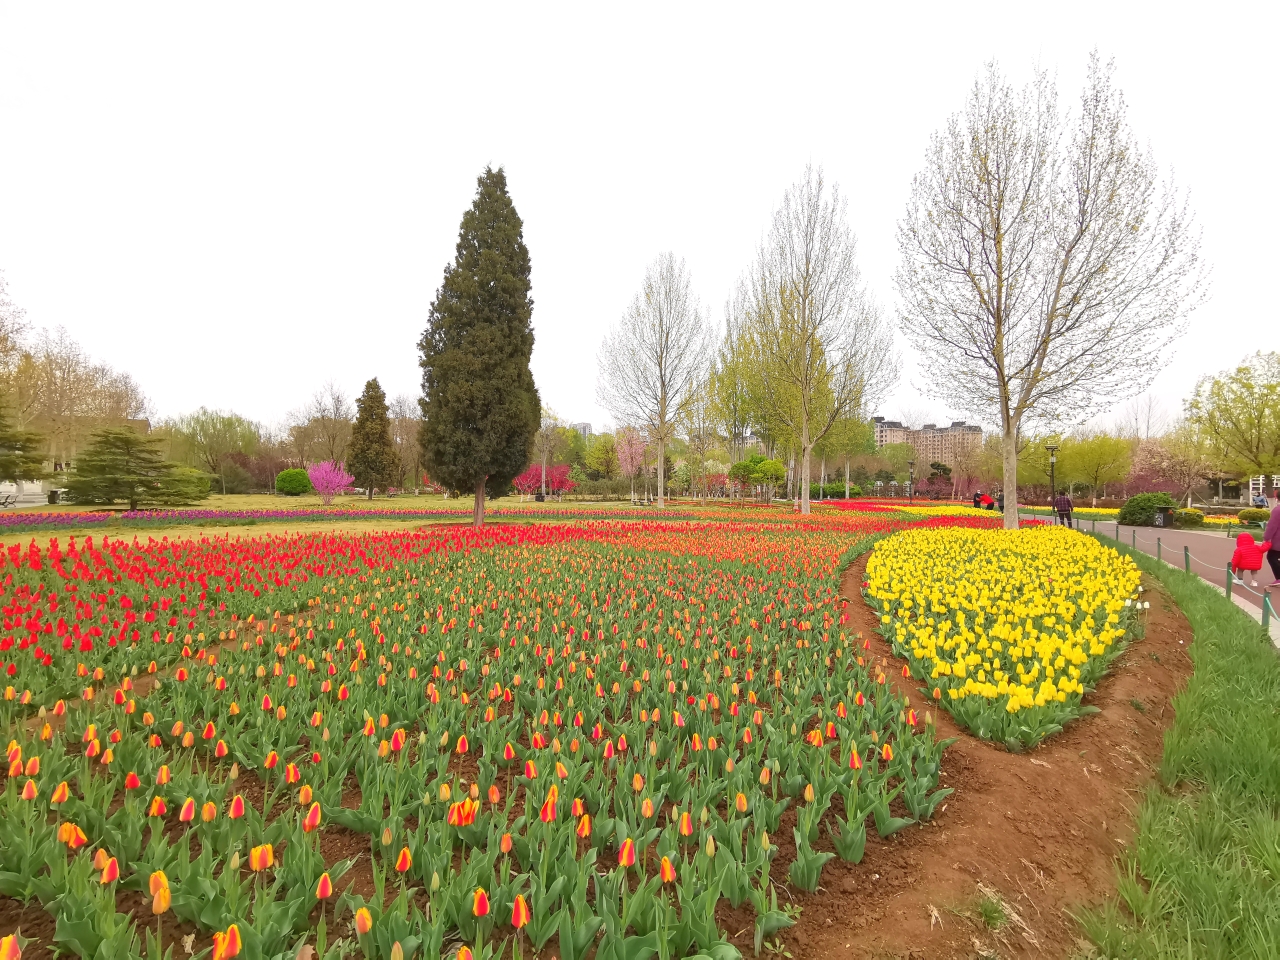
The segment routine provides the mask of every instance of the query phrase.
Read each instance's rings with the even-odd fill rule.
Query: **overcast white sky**
[[[65,327],[94,357],[134,373],[163,417],[209,405],[274,424],[329,378],[355,393],[375,375],[390,395],[418,392],[417,340],[483,166],[504,164],[533,260],[535,376],[545,402],[570,420],[608,421],[595,401],[596,351],[657,253],[670,249],[687,259],[700,297],[716,319],[785,189],[813,161],[844,189],[866,279],[887,311],[894,308],[895,229],[928,138],[962,102],[982,62],[994,56],[1020,82],[1038,62],[1057,72],[1063,103],[1076,99],[1090,48],[1116,60],[1133,127],[1192,196],[1213,273],[1212,293],[1152,391],[1172,411],[1200,375],[1230,366],[1255,349],[1280,349],[1275,289],[1277,5],[1049,4],[716,5],[380,4],[54,4],[0,0],[0,267],[33,326]],[[952,413],[924,398],[910,364],[883,412]]]

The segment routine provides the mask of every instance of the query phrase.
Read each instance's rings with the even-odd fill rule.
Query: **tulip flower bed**
[[[247,525],[263,523],[339,523],[353,521],[408,521],[465,520],[471,517],[471,509],[449,509],[300,507],[285,509],[223,510],[213,509],[185,509],[109,512],[24,510],[0,514],[0,534],[62,529],[89,529],[115,526],[132,529],[190,526]],[[487,515],[490,519],[556,521],[624,518],[647,520],[694,519],[692,512],[623,506],[615,508],[566,506],[541,508],[526,507],[490,508]]]
[[[55,944],[80,957],[160,957],[170,917],[203,932],[213,957],[294,957],[305,940],[320,957],[437,958],[460,940],[462,960],[539,950],[556,937],[561,958],[738,957],[715,921],[718,903],[752,906],[756,948],[795,920],[778,903],[773,866],[785,820],[789,884],[813,892],[829,859],[861,860],[869,822],[882,837],[930,817],[949,791],[938,786],[943,749],[928,718],[894,695],[861,639],[848,633],[837,581],[843,566],[877,537],[909,524],[911,516],[839,516],[449,528],[376,534],[85,542],[7,550],[3,580],[3,719],[10,738],[0,837],[0,895],[43,904],[56,918]],[[343,882],[354,860],[326,857],[324,837],[363,837],[372,868],[370,897]],[[116,906],[126,891],[145,896],[160,926],[144,927]]]
[[[1132,561],[1093,539],[1065,528],[1040,524],[1016,531],[941,526],[905,531],[877,544],[866,565],[865,595],[879,613],[885,637],[959,722],[981,737],[997,740],[1016,750],[1032,746],[1090,708],[1081,701],[1125,645],[1135,626],[1140,573]]]

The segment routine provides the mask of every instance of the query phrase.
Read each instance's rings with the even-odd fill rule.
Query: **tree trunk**
[[[810,484],[811,480],[810,465],[812,446],[809,436],[807,419],[802,422],[801,439],[800,488],[800,512],[807,515],[811,513],[810,498]]]
[[[1004,529],[1018,529],[1017,464],[1017,431],[1015,427],[1006,426],[1003,436],[1003,470],[1002,489],[1004,500]]]
[[[373,499],[374,487],[371,481],[367,491],[367,498],[370,502]]]
[[[825,501],[825,479],[826,475],[825,470],[825,456],[822,457],[820,469],[820,482],[819,501]]]
[[[475,489],[475,498],[473,522],[473,526],[478,528],[483,526],[484,522],[484,509],[485,487],[486,477],[477,481]]]
[[[546,461],[547,457],[545,453],[544,454],[541,466],[541,492],[545,500],[546,492]]]
[[[663,509],[665,505],[664,496],[665,464],[665,438],[659,438],[657,464],[657,477],[656,506]]]
[[[847,501],[850,497],[850,470],[849,461],[846,459],[845,470],[845,498]]]

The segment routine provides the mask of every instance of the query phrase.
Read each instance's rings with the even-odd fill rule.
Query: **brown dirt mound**
[[[824,871],[822,888],[815,895],[795,895],[804,908],[800,922],[782,936],[794,958],[873,958],[1068,957],[1078,949],[1079,928],[1068,913],[1116,894],[1115,857],[1132,841],[1134,808],[1143,788],[1154,780],[1162,753],[1164,729],[1173,721],[1171,699],[1191,672],[1191,626],[1157,582],[1142,578],[1151,604],[1143,639],[1132,642],[1087,701],[1101,711],[1075,721],[1041,747],[1018,755],[963,732],[945,713],[936,719],[940,736],[958,738],[944,756],[943,784],[956,788],[929,826],[909,828],[880,843],[872,830],[864,860],[857,867],[833,859]],[[896,660],[878,633],[875,614],[860,597],[866,559],[864,555],[847,570],[842,593],[850,599],[851,627],[869,637],[874,655]],[[977,905],[987,896],[1002,900],[1010,919],[994,931],[981,921]],[[902,679],[902,690],[919,703],[918,683]],[[751,948],[749,931],[735,941],[747,956]]]

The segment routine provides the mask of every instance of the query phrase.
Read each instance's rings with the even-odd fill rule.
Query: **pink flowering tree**
[[[346,470],[344,464],[330,461],[308,465],[307,472],[313,488],[325,505],[331,504],[336,495],[352,486],[354,479]]]
[[[540,489],[543,481],[540,465],[534,464],[512,481],[514,487],[521,496],[522,500],[537,493]]]
[[[577,485],[570,477],[571,467],[567,465],[556,465],[548,468],[546,473],[548,490],[558,496],[571,491]]]
[[[617,431],[615,439],[615,447],[621,474],[631,479],[631,498],[635,500],[635,479],[644,467],[645,443],[643,437],[635,427],[625,427]]]

